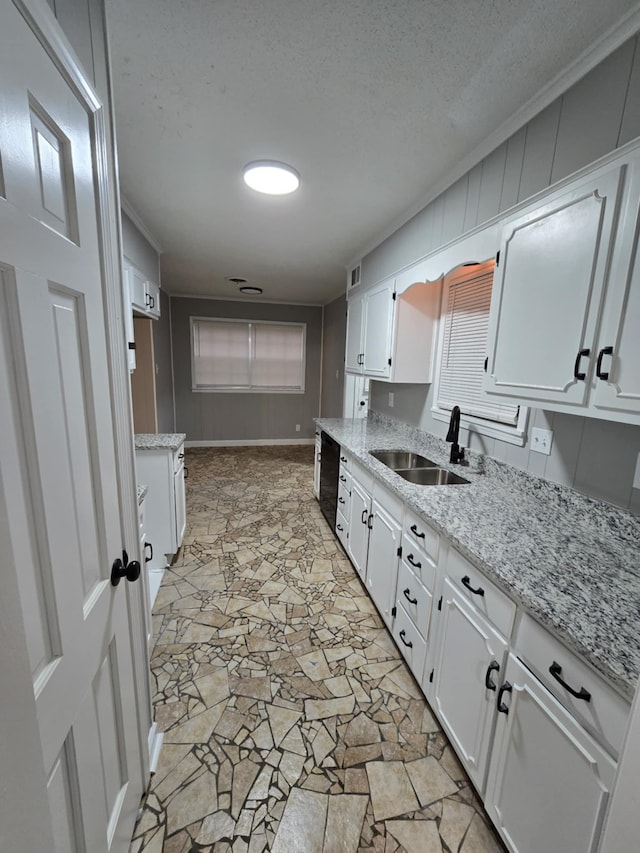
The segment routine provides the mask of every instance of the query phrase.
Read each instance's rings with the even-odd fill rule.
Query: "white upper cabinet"
[[[622,177],[622,169],[609,166],[551,194],[545,200],[527,208],[503,227],[498,266],[495,271],[488,339],[488,360],[484,389],[489,393],[546,403],[545,408],[554,409],[559,402],[571,411],[586,405],[595,367],[596,337],[610,249],[613,239],[618,192]]]
[[[489,329],[487,369],[483,390],[492,395],[507,396],[552,410],[640,424],[640,281],[638,242],[640,235],[640,153],[633,151],[557,190],[507,223],[503,230],[499,260],[494,281]]]
[[[361,294],[354,295],[349,299],[348,310],[346,358],[346,371],[393,382],[430,383],[432,378],[441,296],[441,282],[418,282],[401,293],[396,293],[395,282],[391,279]]]
[[[156,283],[148,279],[146,275],[125,258],[123,262],[124,274],[128,279],[132,309],[139,313],[157,320],[160,316],[160,288]]]

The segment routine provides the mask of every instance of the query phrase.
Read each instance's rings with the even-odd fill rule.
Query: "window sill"
[[[471,434],[478,434],[518,446],[524,446],[527,437],[528,407],[521,406],[517,425],[511,426],[490,421],[461,413],[460,422],[460,428],[467,430]],[[434,419],[448,424],[451,416],[450,411],[440,409],[432,406],[431,412]]]
[[[276,394],[299,395],[305,395],[305,389],[288,389],[266,388],[216,388],[192,387],[192,393],[236,394]]]

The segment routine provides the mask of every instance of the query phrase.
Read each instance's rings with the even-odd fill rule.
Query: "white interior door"
[[[103,259],[98,218],[97,179],[98,111],[66,79],[16,6],[5,2],[0,12],[0,435],[0,510],[7,535],[3,537],[3,569],[16,578],[20,595],[11,602],[21,618],[27,650],[54,845],[56,853],[126,851],[143,787],[130,634],[125,583],[115,587],[110,584],[111,562],[123,552],[104,305]]]

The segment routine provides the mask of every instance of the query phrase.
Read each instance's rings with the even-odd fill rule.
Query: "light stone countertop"
[[[186,434],[135,434],[134,438],[135,442],[135,449],[143,451],[148,450],[153,450],[166,449],[175,451],[179,449],[186,439]]]
[[[404,423],[374,414],[363,420],[316,419],[317,426],[327,432],[425,521],[429,523],[531,615],[589,663],[625,696],[632,699],[640,672],[640,519],[621,509],[528,474],[480,454],[469,452],[469,468],[449,464],[450,444]],[[429,487],[410,484],[367,452],[384,448],[416,451],[471,481],[469,485]]]

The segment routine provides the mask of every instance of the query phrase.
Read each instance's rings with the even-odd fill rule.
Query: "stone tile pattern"
[[[135,450],[151,450],[166,449],[175,451],[179,449],[186,439],[186,434],[136,434],[134,437]]]
[[[584,659],[631,700],[640,674],[640,633],[637,628],[640,605],[640,519],[621,509],[583,495],[573,489],[544,480],[473,451],[469,453],[470,465],[462,469],[449,463],[450,445],[434,436],[409,425],[372,412],[368,419],[316,419],[316,424],[330,434],[363,465],[452,543],[528,612]],[[386,448],[417,451],[443,467],[460,473],[471,482],[467,486],[419,487],[407,482],[369,454],[369,450]]]
[[[158,594],[153,620],[156,643],[152,658],[156,721],[165,733],[163,749],[131,847],[131,853],[230,853],[402,853],[499,853],[504,849],[490,827],[477,797],[351,565],[327,525],[312,494],[313,447],[262,447],[188,450],[187,513],[188,527],[184,543]]]

